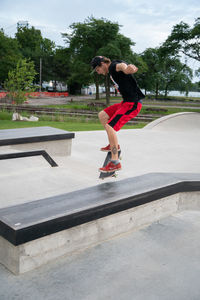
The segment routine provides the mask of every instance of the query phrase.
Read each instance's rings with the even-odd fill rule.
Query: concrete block
[[[174,213],[180,208],[179,204],[180,198],[183,202],[184,193],[180,193],[139,206],[102,218],[47,236],[18,246],[13,246],[7,241],[1,238],[1,249],[0,262],[15,274],[20,274],[29,271],[64,255],[68,255],[75,252],[79,252],[89,247],[133,230],[137,230],[142,227],[147,226],[153,222],[157,221]]]
[[[179,206],[179,210],[181,211],[186,210],[200,210],[200,192],[198,191],[194,192],[187,192],[180,194]]]
[[[19,274],[20,272],[19,267],[20,269],[20,264],[19,259],[20,255],[19,254],[19,248],[13,245],[5,239],[4,238],[0,236],[0,263],[13,273],[15,274]]]

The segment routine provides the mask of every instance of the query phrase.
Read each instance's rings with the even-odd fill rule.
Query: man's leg
[[[118,141],[116,133],[116,131],[108,124],[107,123],[109,119],[109,118],[108,114],[104,111],[101,111],[98,116],[101,123],[104,127],[107,133],[107,134],[111,149],[111,159],[114,160],[118,160]]]
[[[100,112],[99,112],[98,116],[101,123],[104,127],[105,127],[105,126],[109,119],[110,118],[108,114],[103,110]]]
[[[115,131],[110,125],[106,124],[105,127],[108,137],[111,149],[111,160],[118,160],[118,141],[117,136]]]

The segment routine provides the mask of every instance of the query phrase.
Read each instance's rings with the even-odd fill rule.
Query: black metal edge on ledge
[[[19,229],[14,230],[14,229],[1,221],[0,224],[0,234],[11,243],[16,246],[45,236],[89,222],[132,208],[178,193],[185,192],[200,191],[200,181],[183,181],[147,192],[130,197],[92,208],[83,210],[83,211],[71,214],[72,215],[66,215],[43,222],[39,223]]]
[[[59,140],[71,139],[75,137],[75,133],[69,132],[70,133],[62,134],[49,135],[39,136],[26,137],[6,139],[4,140],[0,140],[0,146],[6,146],[11,145],[22,144],[38,142],[54,141]]]
[[[44,150],[35,150],[35,151],[17,152],[14,153],[0,154],[0,160],[13,159],[27,157],[39,156],[41,155],[52,167],[56,167],[58,166],[57,164],[48,153]]]

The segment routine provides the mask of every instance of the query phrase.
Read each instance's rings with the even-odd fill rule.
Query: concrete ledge
[[[0,130],[0,140],[1,152],[5,150],[8,151],[8,145],[10,150],[25,151],[40,150],[44,150],[50,154],[48,155],[59,156],[71,155],[71,142],[75,135],[74,133],[54,128],[50,127],[34,127],[32,128],[10,129]]]
[[[92,187],[65,194],[60,195],[6,208],[0,209],[0,235],[2,236],[14,245],[19,245],[44,236],[104,217],[122,211],[145,204],[181,192],[200,191],[200,175],[196,174],[183,174],[153,173],[145,175],[114,182],[105,183]]]
[[[79,252],[94,245],[127,232],[139,229],[183,209],[184,206],[187,202],[187,208],[192,210],[196,209],[200,209],[200,192],[192,192],[188,193],[181,193],[157,200],[151,203],[146,204],[130,209],[93,221],[38,239],[18,246],[13,245],[1,237],[0,238],[0,250],[1,248],[0,262],[16,275],[29,271],[64,255],[69,255],[75,252]],[[190,198],[193,204],[189,207]]]
[[[69,139],[74,138],[74,133],[51,127],[29,127],[31,128],[10,129],[8,129],[0,130],[0,146],[11,145],[30,143],[45,141],[53,141],[58,140]]]
[[[156,174],[149,174],[116,182],[106,183],[93,187],[74,192],[21,205],[5,208],[0,210],[0,262],[15,274],[23,273],[62,255],[71,253],[75,251],[81,251],[85,248],[131,230],[135,230],[142,226],[145,226],[159,219],[172,214],[178,210],[191,209],[200,209],[200,174],[178,174],[158,173]]]

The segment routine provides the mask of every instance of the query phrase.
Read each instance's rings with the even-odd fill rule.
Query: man
[[[92,59],[91,64],[94,71],[105,76],[109,74],[111,79],[115,85],[115,88],[121,93],[123,100],[122,102],[109,106],[99,113],[99,118],[107,133],[109,145],[101,149],[101,151],[111,151],[111,160],[106,166],[99,169],[100,172],[108,172],[117,171],[121,169],[121,164],[118,157],[118,151],[120,148],[117,137],[116,132],[131,119],[138,115],[142,107],[141,99],[145,97],[139,88],[132,74],[137,72],[138,68],[132,64],[128,64],[124,61],[118,60],[111,61],[110,59],[103,56],[97,56]]]

